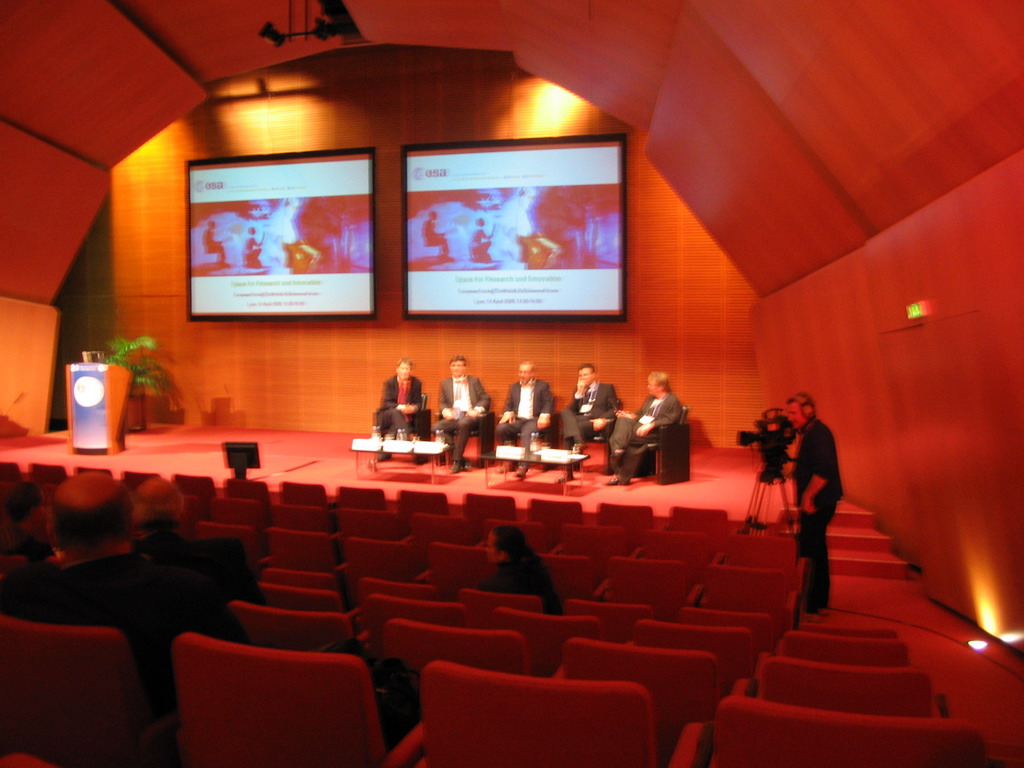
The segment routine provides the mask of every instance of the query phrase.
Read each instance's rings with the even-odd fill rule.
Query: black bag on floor
[[[377,701],[383,735],[388,749],[392,748],[420,722],[420,709],[418,673],[409,669],[399,658],[386,658],[375,661],[368,660]]]

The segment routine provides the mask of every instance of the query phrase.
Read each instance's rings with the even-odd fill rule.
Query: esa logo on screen
[[[448,175],[448,169],[444,168],[433,168],[425,169],[421,167],[417,167],[414,171],[414,178],[418,180],[447,177]]]
[[[204,191],[219,190],[223,190],[226,184],[222,181],[208,181],[196,180],[193,185],[193,188],[196,193],[200,193]]]

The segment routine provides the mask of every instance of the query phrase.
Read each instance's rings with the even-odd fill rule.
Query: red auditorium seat
[[[496,608],[493,612],[493,627],[499,629],[510,629],[521,633],[525,637],[529,651],[531,676],[551,677],[561,664],[562,647],[565,641],[572,637],[586,637],[596,640],[600,638],[601,626],[599,619],[592,616],[556,616],[507,608]]]
[[[667,766],[686,723],[713,720],[719,698],[719,684],[716,658],[709,652],[645,647],[612,643],[573,637],[565,642],[562,654],[562,673],[566,679],[591,680],[619,680],[639,683],[649,691],[652,697],[660,766]]]
[[[608,577],[604,597],[605,601],[651,605],[656,619],[674,622],[680,609],[685,605],[690,584],[690,570],[687,564],[676,560],[659,560],[619,557],[611,557],[608,562]]]
[[[583,515],[582,504],[577,501],[551,500],[533,497],[530,501],[527,511],[527,520],[543,523],[548,530],[550,547],[554,547],[561,543],[562,526],[566,524],[583,525]]]
[[[863,768],[868,765],[889,768],[984,768],[986,761],[984,741],[976,729],[953,719],[903,717],[844,713],[777,703],[741,696],[729,696],[720,702],[713,728],[714,750],[711,766],[715,768],[821,768]],[[675,756],[679,765],[691,765],[697,753],[705,748],[701,742],[703,726],[689,725],[685,729]]]
[[[340,508],[363,509],[386,511],[387,507],[386,498],[382,488],[369,488],[340,486],[337,490],[336,497],[336,505]]]
[[[493,628],[493,611],[500,606],[539,613],[543,612],[543,602],[539,596],[535,595],[516,594],[489,592],[471,588],[463,588],[458,591],[457,600],[467,607],[467,621],[466,626],[471,628],[488,629]]]
[[[328,508],[328,500],[325,486],[317,484],[311,484],[283,481],[279,489],[279,499],[281,504],[315,507],[325,510]]]
[[[483,764],[491,768],[514,768],[556,766],[587,768],[656,768],[653,708],[649,692],[638,683],[544,679],[475,669],[442,660],[429,663],[422,674],[423,727],[410,734],[410,746],[420,746],[425,754],[420,768],[462,768]]]
[[[467,493],[463,505],[463,516],[475,523],[478,540],[482,540],[486,535],[488,530],[483,523],[487,520],[494,520],[515,521],[517,517],[516,503],[514,497],[508,496],[487,494]]]
[[[611,642],[624,643],[632,641],[634,626],[638,620],[654,618],[653,608],[646,604],[612,603],[570,598],[563,602],[564,615],[575,616],[585,615],[597,617],[601,623],[602,629],[601,639]]]
[[[188,632],[174,640],[173,651],[181,726],[178,735],[183,764],[189,768],[279,768],[286,765],[301,765],[310,768],[379,768],[386,752],[369,671],[364,660],[348,654],[323,654],[261,648],[224,642]]]
[[[602,502],[598,504],[597,515],[597,526],[621,526],[627,531],[627,539],[631,548],[639,547],[642,533],[654,529],[654,517],[653,508],[648,505],[628,505]]]
[[[404,618],[424,623],[436,624],[444,626],[466,627],[466,607],[460,603],[443,601],[407,599],[380,594],[373,594],[368,596],[360,607],[359,620],[359,639],[365,644],[366,654],[369,658],[383,658],[383,629],[389,619]]]
[[[257,605],[241,601],[234,601],[228,604],[230,609],[242,624],[251,643],[256,646],[299,651],[311,651],[352,638],[354,634],[350,620],[346,615],[335,612],[289,610],[270,606]]]
[[[515,631],[443,626],[400,618],[392,618],[385,623],[383,631],[383,653],[386,658],[400,658],[409,668],[419,671],[432,661],[445,660],[476,668],[513,674],[526,674],[528,670],[528,658],[526,642],[522,635]]]
[[[729,692],[737,680],[750,677],[753,673],[755,661],[750,630],[740,627],[693,626],[653,620],[639,620],[634,627],[634,642],[641,646],[707,651],[715,655],[718,662],[719,678],[722,696]]]

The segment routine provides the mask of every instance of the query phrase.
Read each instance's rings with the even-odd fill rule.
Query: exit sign
[[[925,318],[929,313],[928,303],[925,301],[919,301],[907,305],[906,310],[907,318],[912,320]]]

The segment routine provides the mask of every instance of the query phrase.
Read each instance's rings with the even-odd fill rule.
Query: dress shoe
[[[452,462],[450,473],[452,474],[456,474],[464,471],[464,466],[463,462],[457,460]]]
[[[516,472],[516,477],[521,480],[526,478],[528,469],[526,465],[520,465]]]
[[[621,485],[625,486],[630,484],[630,480],[625,480],[615,477],[606,484],[609,486],[614,486]]]

